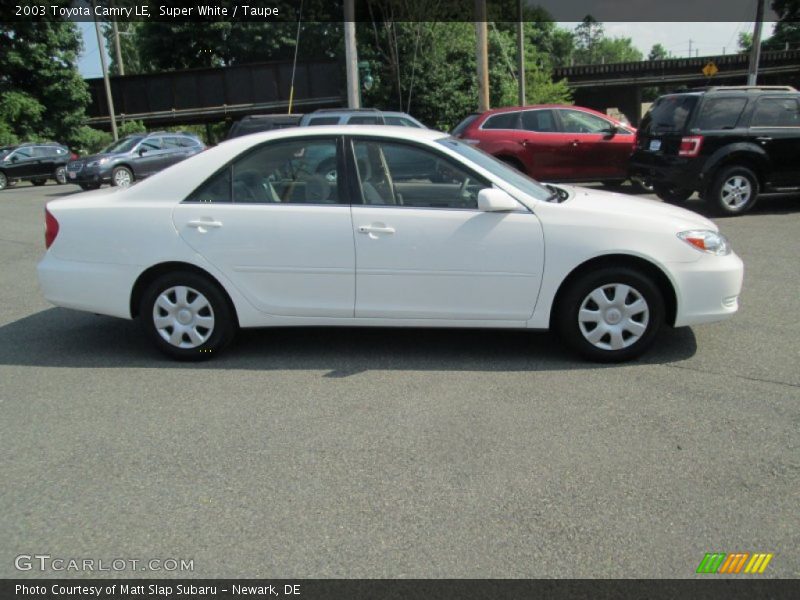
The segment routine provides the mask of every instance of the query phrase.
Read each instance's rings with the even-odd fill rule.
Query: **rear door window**
[[[797,98],[764,98],[759,100],[751,121],[751,127],[800,127],[800,111]]]
[[[502,113],[491,116],[486,120],[482,126],[482,129],[518,129],[519,112],[510,112],[508,113]]]
[[[735,128],[747,102],[746,98],[738,97],[722,97],[708,99],[704,102],[701,108],[696,121],[693,127],[704,130],[716,130],[731,129]]]
[[[330,117],[319,117],[311,118],[308,122],[308,126],[329,125],[334,125],[339,123],[339,117],[332,116]]]
[[[362,124],[384,124],[382,117],[372,116],[352,116],[347,120],[347,124],[351,124],[355,125]]]
[[[536,110],[534,111],[526,111],[522,113],[521,122],[522,128],[528,131],[545,133],[558,131],[552,110]]]

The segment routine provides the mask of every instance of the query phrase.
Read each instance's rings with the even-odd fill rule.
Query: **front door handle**
[[[202,219],[198,220],[187,221],[187,225],[189,227],[196,228],[199,232],[204,233],[210,228],[220,228],[224,225],[222,222],[215,220],[205,220]]]
[[[362,225],[358,227],[358,232],[365,234],[370,234],[370,237],[377,237],[372,234],[395,234],[395,228],[382,225]]]
[[[765,136],[763,137],[757,137],[756,140],[762,143],[765,143],[771,141],[774,138]]]
[[[570,144],[574,147],[578,146],[580,144],[580,140],[575,139],[570,141]]]

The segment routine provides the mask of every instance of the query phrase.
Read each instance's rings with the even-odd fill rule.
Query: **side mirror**
[[[18,162],[19,158],[18,156],[14,155],[10,159],[9,158],[10,162],[14,163]]]
[[[143,146],[138,149],[138,155],[141,156],[149,150],[145,147]]]
[[[618,133],[619,132],[619,128],[618,126],[614,124],[610,124],[603,132],[610,137],[612,137]]]
[[[478,196],[478,209],[485,212],[508,212],[520,209],[521,205],[509,194],[502,190],[494,188],[487,188],[479,191]]]

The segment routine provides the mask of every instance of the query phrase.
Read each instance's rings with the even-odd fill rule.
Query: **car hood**
[[[718,227],[710,220],[695,212],[656,200],[601,190],[571,186],[558,186],[570,192],[570,197],[563,204],[577,210],[611,216],[618,216],[621,222],[631,219],[657,221],[665,225],[672,224],[677,230],[700,229],[718,231]]]
[[[74,162],[80,162],[87,163],[99,160],[105,158],[113,158],[119,156],[118,154],[101,153],[78,158]]]

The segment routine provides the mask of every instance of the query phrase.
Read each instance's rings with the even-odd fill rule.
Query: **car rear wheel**
[[[705,199],[710,202],[715,212],[722,215],[738,215],[749,211],[755,204],[758,196],[759,186],[757,177],[750,169],[740,166],[733,166],[721,170],[714,179],[709,194]]]
[[[139,316],[146,334],[162,352],[177,360],[196,361],[208,359],[223,349],[233,339],[236,329],[235,316],[224,294],[217,285],[205,277],[192,272],[178,272],[161,276],[150,284],[142,297]]]
[[[620,362],[638,357],[651,346],[664,320],[664,303],[660,290],[650,278],[636,270],[625,267],[602,269],[586,273],[571,283],[560,297],[560,304],[556,308],[556,328],[561,338],[569,347],[590,360],[601,362]]]
[[[31,182],[34,186],[41,186],[45,185],[47,180],[45,179],[38,178],[36,179],[32,179]]]
[[[9,185],[9,181],[7,177],[4,172],[0,171],[0,190],[4,189]]]
[[[133,183],[134,179],[132,171],[126,167],[121,166],[115,168],[112,172],[112,185],[120,187],[128,187]]]
[[[673,186],[661,184],[653,184],[652,188],[657,197],[661,199],[662,201],[675,204],[685,202],[693,194],[693,190],[681,188]]]
[[[54,178],[58,184],[62,185],[67,183],[67,175],[65,166],[57,167],[54,173]]]

